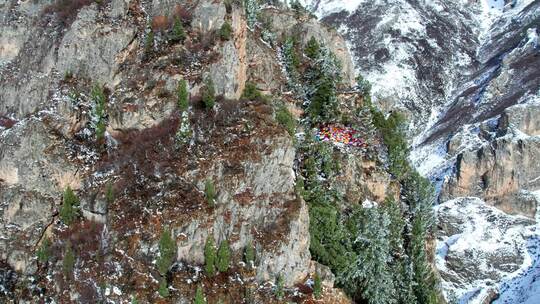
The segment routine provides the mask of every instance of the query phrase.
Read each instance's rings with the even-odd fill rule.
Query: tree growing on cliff
[[[42,242],[36,254],[38,261],[42,263],[46,263],[49,259],[52,253],[51,247],[52,243],[48,237],[45,237]]]
[[[90,96],[93,103],[92,112],[92,123],[94,124],[95,134],[97,140],[101,140],[104,136],[105,131],[106,127],[105,121],[106,109],[106,96],[104,90],[102,86],[95,84],[92,89]]]
[[[227,272],[229,268],[230,258],[230,249],[228,241],[226,239],[221,242],[221,243],[218,250],[217,257],[217,265],[218,271],[222,273]]]
[[[316,60],[319,55],[320,49],[321,48],[320,45],[317,40],[313,37],[311,37],[306,46],[304,50],[305,55],[309,58],[313,60]]]
[[[59,216],[63,223],[69,226],[78,216],[79,211],[78,210],[79,200],[69,185],[65,190],[63,196],[63,203],[61,207],[59,212]]]
[[[171,233],[169,229],[165,228],[162,232],[159,243],[159,256],[157,260],[158,271],[162,276],[166,276],[167,273],[174,262],[175,258],[176,250],[176,245],[174,241],[171,236]]]
[[[221,40],[226,41],[230,40],[231,38],[232,32],[233,30],[231,24],[227,21],[225,21],[221,27],[219,33]]]
[[[258,89],[255,83],[251,82],[246,82],[246,84],[242,94],[241,98],[244,99],[252,101],[261,99],[262,98],[262,94]]]
[[[215,203],[215,196],[216,196],[214,183],[210,180],[207,180],[205,183],[205,194],[207,202],[209,206],[213,207]]]
[[[407,252],[411,259],[413,270],[413,278],[415,283],[413,289],[415,295],[419,302],[431,304],[430,303],[438,303],[437,285],[437,281],[429,263],[428,254],[426,247],[426,240],[434,224],[434,220],[432,208],[435,198],[433,188],[427,179],[423,178],[420,174],[415,171],[408,175],[402,184],[403,189],[402,194],[405,202],[409,207],[412,219],[411,220],[410,240]]]
[[[166,298],[170,296],[170,293],[168,287],[167,279],[164,277],[162,277],[159,282],[159,286],[158,291],[159,295],[163,298]]]
[[[296,121],[294,117],[285,105],[282,105],[278,107],[278,108],[275,115],[276,117],[277,122],[285,128],[289,134],[289,135],[294,136],[296,128]]]
[[[338,279],[350,293],[354,295],[356,299],[372,304],[383,304],[396,303],[396,298],[393,280],[393,275],[389,266],[390,256],[390,241],[388,235],[388,229],[390,225],[390,220],[387,214],[382,210],[375,206],[365,208],[359,207],[355,210],[351,219],[352,223],[357,225],[357,234],[354,240],[354,244],[356,255],[354,262],[348,266]]]
[[[170,38],[172,42],[179,42],[183,41],[186,37],[186,35],[182,22],[179,17],[175,17],[174,20],[173,27],[171,31],[171,38]]]
[[[105,192],[105,196],[107,204],[109,205],[113,203],[114,203],[115,197],[114,190],[112,182],[107,182]]]
[[[205,272],[209,277],[213,277],[215,275],[216,271],[216,263],[217,255],[216,251],[215,242],[213,236],[210,234],[207,239],[205,245],[204,249],[205,265]]]
[[[318,273],[315,273],[314,280],[313,294],[315,298],[316,299],[320,299],[322,295],[322,284],[321,279]]]
[[[255,258],[255,251],[252,240],[247,245],[244,252],[244,258],[247,265],[251,268],[254,266]]]
[[[255,26],[257,22],[260,9],[258,0],[244,0],[244,4],[245,12],[246,12],[247,24],[250,29],[254,29]]]
[[[335,55],[327,47],[320,47],[317,52],[313,41],[312,45],[308,45],[308,52],[315,57],[310,59],[309,65],[304,78],[306,85],[306,96],[309,101],[306,111],[310,120],[314,124],[339,121],[340,114],[337,97],[337,88],[342,79],[341,74],[341,64]]]
[[[213,108],[215,104],[215,89],[213,79],[209,77],[205,80],[205,84],[203,88],[202,96],[202,100],[206,108],[209,109]]]
[[[280,274],[276,277],[276,281],[274,289],[274,294],[277,300],[283,300],[284,296],[285,296],[284,287],[284,280],[282,275]]]
[[[206,304],[206,302],[204,294],[201,286],[199,285],[196,290],[196,292],[194,300],[194,304]]]
[[[145,55],[147,56],[151,54],[154,48],[154,42],[155,38],[154,33],[151,29],[147,34],[145,39],[144,48]]]
[[[189,94],[187,86],[187,81],[183,79],[179,81],[177,91],[177,99],[178,107],[180,111],[185,111],[188,109],[189,103]]]

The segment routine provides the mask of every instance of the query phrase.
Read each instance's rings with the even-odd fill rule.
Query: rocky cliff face
[[[261,303],[271,303],[272,282],[281,275],[288,290],[286,298],[299,302],[311,300],[310,276],[316,271],[324,275],[325,268],[311,260],[309,249],[309,215],[306,204],[295,192],[297,150],[292,137],[275,120],[273,103],[240,98],[248,80],[265,92],[279,98],[287,85],[276,46],[262,41],[257,29],[248,29],[244,8],[219,1],[188,1],[179,6],[175,1],[112,0],[107,1],[4,1],[0,3],[0,297],[7,302],[30,303],[41,301],[92,303],[99,301],[125,303],[134,297],[145,303],[163,302],[157,292],[161,280],[156,265],[160,250],[158,244],[163,230],[170,229],[176,253],[169,283],[172,303],[191,303],[197,285],[219,287],[206,289],[208,300],[235,304],[250,290]],[[312,36],[322,40],[341,61],[344,87],[354,83],[354,68],[343,37],[314,19],[299,20],[294,14],[271,6],[262,10],[277,36],[299,35],[307,40]],[[337,182],[352,202],[361,197],[382,201],[387,192],[398,192],[388,174],[360,156],[342,155],[350,165]],[[210,235],[218,244],[228,239],[233,261],[230,272],[209,280],[201,275],[205,244]],[[69,186],[80,198],[78,218],[68,227],[60,219],[63,206],[62,194]],[[333,277],[326,269],[324,303],[347,303],[346,297],[332,286]],[[173,24],[172,12],[183,20],[187,38],[181,43],[173,41],[164,27]],[[191,98],[186,116],[177,109],[177,86],[180,79],[186,80]],[[203,109],[201,99],[208,78],[213,80],[218,101],[213,111]],[[245,248],[252,245],[255,250],[257,268],[251,270],[242,263]],[[105,114],[98,114],[95,88],[104,87]],[[75,253],[73,272],[66,276],[65,253],[68,247]],[[190,131],[189,141],[178,145],[178,130],[187,125]],[[220,39],[217,33],[226,21],[232,28],[230,39]],[[209,204],[204,187],[210,181],[215,188],[215,200]],[[47,262],[37,261],[36,254],[48,241]],[[103,120],[106,124],[102,139],[95,134]],[[298,102],[285,97],[288,108],[295,109]]]
[[[413,150],[412,160],[420,171],[434,181],[439,192],[438,221],[440,226],[437,265],[441,273],[447,301],[463,303],[533,303],[537,300],[529,290],[538,290],[531,273],[537,263],[537,195],[539,173],[537,119],[533,118],[538,106],[540,82],[539,71],[540,56],[538,42],[540,2],[532,0],[504,1],[338,1],[303,1],[322,20],[335,26],[346,37],[359,73],[372,82],[374,100],[385,109],[403,111],[409,116]],[[513,248],[495,248],[503,243]],[[516,232],[522,236],[513,238]]]

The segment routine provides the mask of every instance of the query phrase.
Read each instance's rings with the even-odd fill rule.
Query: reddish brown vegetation
[[[160,15],[158,16],[153,17],[151,25],[153,30],[156,31],[165,31],[169,28],[170,24],[169,20],[167,16]]]
[[[181,5],[176,5],[174,11],[174,16],[175,18],[179,18],[181,22],[185,25],[189,25],[191,23],[193,16],[192,18],[192,13],[185,7]]]
[[[15,125],[17,121],[4,116],[0,116],[0,127],[8,128],[8,129]]]
[[[44,8],[43,14],[55,14],[57,18],[62,24],[67,25],[71,23],[75,19],[77,15],[79,10],[84,7],[97,2],[94,0],[56,0],[56,1]],[[102,5],[106,2],[103,0],[98,3]]]

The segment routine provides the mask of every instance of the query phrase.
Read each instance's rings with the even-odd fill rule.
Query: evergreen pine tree
[[[401,210],[400,203],[395,201],[392,197],[386,197],[383,207],[383,211],[388,215],[389,222],[388,231],[388,236],[390,244],[390,250],[392,254],[399,255],[403,255],[403,236],[405,225],[405,221]]]
[[[305,51],[306,56],[313,60],[316,60],[319,55],[320,47],[320,45],[317,40],[313,37],[311,37],[307,44],[304,53]]]
[[[284,280],[282,276],[283,275],[278,275],[276,279],[276,284],[274,290],[274,294],[277,300],[283,300],[284,296],[285,296],[284,289]]]
[[[205,85],[203,89],[202,95],[202,99],[204,104],[207,109],[210,109],[214,107],[215,103],[215,90],[213,81],[211,78],[207,78],[205,82]]]
[[[385,304],[396,303],[395,288],[393,284],[393,276],[388,263],[390,259],[390,242],[388,236],[389,219],[387,215],[376,207],[355,210],[354,222],[358,222],[358,234],[355,240],[355,246],[357,246],[357,256],[354,262],[340,275],[339,279],[350,293],[354,295],[357,300],[361,301],[365,301],[370,304]]]
[[[185,111],[188,109],[189,103],[189,93],[187,87],[187,81],[183,79],[179,81],[178,86],[177,93],[178,103],[178,107],[180,111]]]
[[[206,302],[204,294],[201,286],[198,286],[196,292],[196,294],[194,300],[194,304],[206,304]]]
[[[255,250],[252,242],[250,241],[247,245],[245,249],[244,255],[245,261],[248,266],[250,268],[254,266],[255,256]]]
[[[255,83],[251,82],[246,82],[246,84],[242,94],[241,98],[252,101],[255,100],[259,100],[262,96],[261,92],[258,89]]]
[[[51,247],[52,243],[48,237],[45,237],[42,242],[36,254],[38,259],[40,263],[46,263],[49,259],[52,253],[51,251]]]
[[[164,229],[162,232],[159,243],[159,251],[160,255],[157,261],[158,270],[161,275],[164,276],[166,275],[169,269],[174,262],[175,258],[176,249],[176,245],[173,239],[172,239],[170,230]]]
[[[372,87],[369,81],[364,78],[360,75],[356,77],[356,89],[365,97],[370,95],[371,93],[371,87]]]
[[[340,113],[338,106],[337,93],[337,85],[342,81],[341,72],[341,64],[335,55],[327,47],[320,47],[317,57],[310,60],[309,68],[304,78],[306,85],[306,96],[310,101],[306,111],[311,122],[315,124],[335,121],[339,119]]]
[[[315,273],[314,280],[313,294],[315,298],[316,299],[320,299],[322,294],[322,283],[319,275],[317,274],[319,273]]]
[[[186,34],[182,23],[180,19],[181,18],[175,17],[173,27],[171,33],[171,40],[174,42],[179,42],[184,41],[185,37],[186,39]]]
[[[227,21],[225,21],[221,27],[219,33],[221,39],[225,41],[227,41],[231,39],[232,32],[233,30],[231,24]]]
[[[300,59],[297,52],[297,44],[296,40],[292,37],[288,37],[283,44],[281,50],[281,54],[288,80],[288,85],[290,89],[294,91],[295,94],[303,99],[305,94],[303,85],[300,83],[301,79],[299,71],[300,65]]]
[[[247,20],[247,24],[250,29],[254,29],[258,19],[258,15],[260,10],[258,0],[244,0],[244,6],[246,13]]]
[[[206,241],[205,248],[204,247],[205,263],[205,270],[206,274],[210,277],[214,276],[216,272],[216,261],[217,257],[214,239],[212,235],[209,235]]]
[[[59,212],[60,218],[64,224],[69,225],[77,218],[78,214],[78,210],[79,200],[70,187],[68,186],[64,192],[63,199],[63,203]]]
[[[97,140],[101,140],[104,136],[106,128],[105,120],[106,104],[106,98],[105,93],[102,86],[98,85],[94,85],[91,91],[91,99],[93,103],[92,114],[92,121],[95,131],[95,135]]]
[[[211,180],[207,180],[205,184],[205,195],[209,206],[213,207],[215,203],[215,198],[216,194],[215,191],[215,187],[212,181]]]
[[[158,291],[159,295],[163,298],[166,298],[170,296],[170,293],[168,287],[167,281],[165,277],[163,277],[160,279]]]
[[[150,30],[145,39],[144,50],[145,50],[145,54],[148,55],[153,51],[154,45],[154,32],[151,30]]]
[[[357,115],[358,121],[355,125],[355,129],[357,129],[361,134],[363,138],[371,147],[373,143],[375,138],[376,128],[373,122],[372,112],[370,108],[370,104],[364,101],[364,105],[363,103],[358,110]]]
[[[438,302],[437,281],[429,263],[426,245],[426,240],[434,221],[432,212],[432,206],[435,200],[434,191],[428,180],[422,177],[415,171],[406,177],[403,183],[402,197],[411,210],[411,228],[409,245],[407,251],[411,259],[414,284],[413,288],[415,296],[419,302],[429,304]]]
[[[414,293],[414,284],[415,286],[413,275],[412,265],[409,258],[406,254],[394,264],[392,266],[392,271],[394,274],[394,282],[397,292],[397,296],[398,303],[403,304],[415,304],[419,303]]]
[[[230,250],[228,241],[226,239],[221,242],[221,243],[218,250],[217,257],[217,265],[218,271],[223,273],[224,272],[228,271],[230,260]]]

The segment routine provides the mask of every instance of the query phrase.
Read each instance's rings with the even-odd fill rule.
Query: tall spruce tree
[[[59,216],[63,223],[69,226],[77,217],[79,213],[78,208],[79,202],[78,198],[73,191],[69,185],[64,192],[63,199],[63,203],[59,212]]]
[[[183,79],[179,81],[177,91],[177,99],[178,107],[180,111],[185,111],[188,109],[189,103],[189,94],[187,86],[187,81]]]
[[[429,304],[438,302],[437,281],[429,262],[426,246],[426,241],[429,233],[434,223],[432,207],[435,199],[433,188],[427,179],[423,178],[415,171],[408,175],[403,184],[402,196],[410,209],[411,217],[411,223],[410,240],[407,252],[411,259],[414,284],[413,288],[415,296],[419,302]]]
[[[206,242],[204,250],[205,262],[205,270],[206,274],[210,277],[214,276],[216,272],[216,261],[217,257],[215,243],[213,236],[210,234],[207,239]]]
[[[306,110],[311,122],[315,124],[333,122],[337,121],[340,117],[340,113],[338,105],[337,94],[337,88],[342,79],[341,74],[341,64],[335,55],[326,47],[320,47],[315,58],[311,58],[307,72],[305,74],[306,92],[306,96],[309,100],[309,104]]]
[[[346,268],[339,278],[347,290],[359,301],[363,301],[372,304],[385,304],[396,303],[395,287],[393,280],[393,275],[389,266],[390,256],[390,241],[388,237],[388,229],[390,224],[390,220],[385,212],[376,207],[366,208],[359,207],[352,218],[358,224],[358,233],[354,242],[357,254],[355,261]]]
[[[202,287],[200,286],[201,285],[197,286],[196,292],[193,304],[206,304],[206,302]]]
[[[228,241],[226,239],[221,242],[221,243],[218,250],[217,257],[217,265],[218,271],[222,273],[228,271],[229,267],[230,259],[230,250]]]
[[[250,268],[254,266],[255,258],[255,249],[251,240],[247,245],[244,251],[244,258],[245,262]]]
[[[157,260],[158,270],[161,275],[164,276],[166,275],[173,263],[175,259],[176,249],[176,245],[174,241],[171,236],[171,233],[169,229],[165,228],[162,232],[159,243],[159,257]]]

